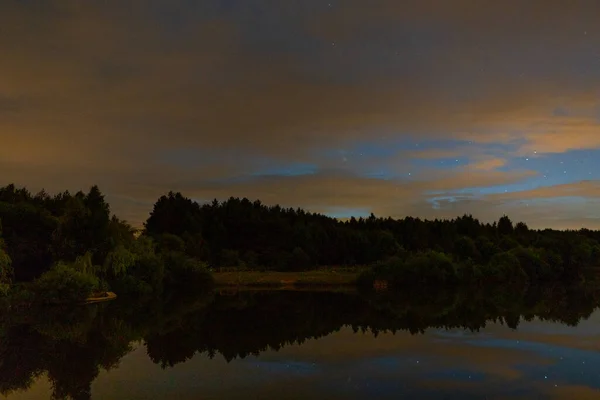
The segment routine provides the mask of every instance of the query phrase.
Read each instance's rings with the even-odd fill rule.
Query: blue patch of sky
[[[368,157],[390,157],[395,155],[399,152],[403,145],[402,141],[394,140],[384,140],[380,142],[377,141],[361,142],[354,143],[350,149],[350,153],[356,155]]]
[[[525,205],[531,207],[536,207],[552,205],[579,205],[584,206],[590,202],[588,198],[577,196],[561,196],[563,197],[545,198],[533,198],[515,199],[511,201],[512,203]],[[455,193],[441,195],[428,198],[427,201],[432,207],[434,209],[438,210],[442,208],[442,203],[446,206],[456,203],[461,200],[465,199],[469,200],[479,198],[476,194],[469,196],[462,196]],[[556,196],[560,196],[559,192]]]
[[[534,189],[540,186],[536,184],[536,182],[528,179],[526,182],[521,182],[517,183],[493,186],[485,187],[469,187],[458,189],[452,191],[453,196],[464,195],[469,195],[473,196],[482,195],[489,195],[503,193],[508,193],[529,190]],[[430,195],[441,194],[438,192],[431,192]]]
[[[325,159],[334,160],[341,168],[349,170],[362,177],[390,180],[396,178],[409,179],[416,177],[421,169],[436,169],[445,170],[467,166],[473,162],[477,162],[476,158],[480,156],[497,157],[503,158],[507,154],[515,151],[521,142],[507,144],[497,143],[476,143],[464,140],[420,140],[415,137],[411,137],[404,133],[401,138],[396,138],[393,133],[379,132],[373,134],[373,140],[354,142],[343,148],[333,148],[317,150],[314,154],[316,159]],[[452,152],[457,149],[467,152],[450,157],[430,158],[419,158],[415,152],[432,150]],[[400,169],[396,162],[408,161]],[[512,167],[504,167],[507,172]]]
[[[446,205],[454,204],[462,200],[468,200],[472,199],[472,196],[464,196],[452,194],[445,194],[447,195],[442,195],[431,197],[426,200],[430,205],[431,203],[432,208],[438,210],[442,208],[442,202]]]
[[[408,142],[404,150],[429,150],[433,149],[438,150],[445,150],[450,151],[467,147],[475,153],[470,156],[477,155],[505,154],[508,152],[514,151],[518,146],[524,143],[524,141],[516,140],[510,143],[491,142],[491,143],[452,139],[450,140],[433,140],[421,141],[414,137],[409,144]],[[487,133],[484,132],[480,134],[484,137]],[[518,132],[512,132],[517,136]]]
[[[375,179],[386,180],[390,180],[396,178],[398,174],[394,172],[389,169],[383,168],[379,169],[371,170],[357,174],[361,177]]]
[[[469,154],[469,156],[478,155],[499,155],[514,151],[520,145],[524,143],[523,141],[517,141],[508,144],[496,143],[477,143],[472,141],[462,140],[421,140],[415,135],[405,132],[401,133],[401,138],[394,137],[399,133],[381,131],[379,132],[374,132],[371,139],[367,141],[360,141],[354,142],[343,148],[323,149],[315,153],[319,155],[332,157],[337,156],[366,156],[374,157],[411,156],[411,152],[433,150],[450,151],[468,146],[475,149],[476,154]]]
[[[319,169],[317,165],[306,163],[292,163],[288,164],[274,163],[272,165],[263,167],[254,171],[249,175],[256,176],[298,176],[315,174]]]
[[[535,178],[540,182],[540,185],[552,185],[566,183],[583,180],[596,179],[600,178],[600,149],[593,150],[575,150],[562,153],[552,154],[544,154],[539,156],[512,158],[505,168],[507,170],[529,169],[534,170],[539,172],[539,176]]]
[[[458,167],[464,167],[477,162],[477,158],[482,157],[493,157],[504,158],[506,154],[510,153],[515,151],[519,144],[517,143],[504,144],[500,143],[476,143],[471,141],[457,140],[447,140],[445,141],[432,141],[417,143],[419,147],[413,146],[413,150],[432,150],[447,151],[451,152],[456,149],[463,150],[468,153],[451,156],[432,158],[414,158],[411,162],[415,169],[419,168],[440,169],[446,170]]]
[[[371,210],[367,208],[340,208],[342,207],[337,208],[333,207],[335,208],[330,208],[322,214],[335,218],[342,219],[348,219],[352,217],[358,218],[362,217],[364,218],[370,216]],[[308,209],[312,209],[310,206]]]
[[[413,136],[408,139],[404,139],[400,144],[401,145],[400,150],[409,151],[415,151],[433,149],[452,150],[458,146],[466,145],[471,143],[470,141],[460,140],[422,140],[417,136]]]
[[[498,169],[502,171],[507,172],[522,170],[531,170],[536,171],[537,175],[522,180],[522,181],[508,184],[485,187],[467,187],[453,191],[454,194],[486,195],[509,192],[515,192],[529,190],[541,187],[565,184],[586,180],[600,179],[600,150],[576,150],[563,153],[553,154],[535,155],[531,157],[524,157],[510,158],[505,166]],[[431,191],[430,195],[440,194]]]
[[[429,159],[427,158],[419,159],[415,159],[411,161],[411,165],[416,169],[420,168],[447,169],[470,165],[469,164],[471,163],[468,157],[446,157],[442,158]]]

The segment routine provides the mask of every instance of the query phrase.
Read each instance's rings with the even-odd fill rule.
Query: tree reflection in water
[[[257,354],[268,349],[278,350],[284,346],[327,335],[349,325],[356,331],[385,332],[407,331],[416,335],[430,328],[459,328],[476,331],[493,322],[499,322],[515,329],[521,320],[537,318],[573,325],[590,316],[600,301],[600,290],[593,287],[571,287],[554,286],[531,288],[527,290],[487,289],[444,290],[432,288],[426,291],[397,293],[388,292],[359,294],[299,291],[241,291],[229,296],[210,293],[196,297],[172,297],[167,299],[130,302],[120,299],[112,303],[85,306],[69,310],[51,309],[31,311],[26,314],[3,313],[0,324],[0,393],[6,395],[14,391],[27,389],[42,374],[46,373],[52,385],[53,398],[91,399],[91,385],[101,369],[109,370],[117,366],[120,359],[131,351],[135,342],[142,342],[151,360],[165,368],[181,363],[200,353],[213,357],[221,354],[227,361]]]

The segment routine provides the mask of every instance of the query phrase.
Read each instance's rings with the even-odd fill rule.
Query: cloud
[[[548,389],[548,385],[539,385],[541,389],[547,392],[547,396],[551,399],[555,399],[574,398],[584,400],[592,400],[597,398],[600,394],[600,389],[592,387],[583,385],[568,385],[563,385],[557,386],[551,389]]]
[[[478,160],[474,163],[469,165],[469,167],[475,170],[488,171],[492,171],[497,169],[506,165],[507,161],[506,159],[493,157],[485,157]]]
[[[129,14],[126,7],[112,5],[101,7],[67,2],[68,6],[58,6],[32,36],[3,69],[10,75],[13,89],[47,101],[32,124],[36,129],[44,122],[47,130],[56,130],[56,116],[70,114],[64,135],[91,121],[99,122],[102,134],[117,136],[126,128],[130,136],[162,145],[161,136],[169,132],[173,145],[223,148],[238,144],[255,150],[297,152],[307,146],[334,144],[370,136],[371,129],[434,131],[445,130],[431,135],[459,135],[462,128],[485,129],[520,112],[525,105],[551,101],[564,87],[549,88],[507,77],[496,82],[492,64],[489,78],[468,90],[473,95],[457,101],[453,92],[473,78],[463,73],[471,69],[449,61],[461,58],[461,51],[471,51],[469,46],[454,49],[458,54],[434,53],[438,48],[423,47],[429,52],[443,56],[440,65],[421,65],[413,70],[404,70],[398,60],[398,74],[377,76],[377,64],[368,61],[351,81],[336,82],[335,77],[346,73],[336,61],[335,52],[315,44],[311,50],[314,57],[306,60],[301,54],[269,53],[271,42],[253,42],[239,36],[241,22],[228,15],[218,15],[207,22],[197,14],[202,23],[197,29],[192,18],[182,21],[176,44],[169,41],[164,21],[148,12]],[[266,7],[282,8],[267,2],[249,22],[272,22]],[[388,2],[379,2],[380,13],[362,15],[360,22],[383,16],[383,10],[397,7]],[[340,6],[339,16],[363,7]],[[325,64],[314,73],[315,57],[324,57]],[[475,15],[492,16],[483,7],[475,7]],[[8,25],[7,30],[13,37],[22,32]],[[411,6],[408,10],[419,14],[423,7]],[[296,34],[307,41],[300,26]],[[450,12],[460,22],[460,12]],[[346,70],[357,63],[344,63]],[[446,69],[446,73],[436,74],[438,68]],[[425,79],[436,78],[430,86]],[[347,47],[352,48],[355,43],[350,39]],[[477,138],[488,136],[478,131]],[[478,18],[469,18],[468,22],[475,23]],[[179,7],[173,6],[171,11],[177,13]]]
[[[421,213],[426,213],[432,217],[451,217],[464,214],[472,214],[476,209],[476,216],[485,221],[497,220],[502,214],[507,214],[515,221],[525,221],[533,228],[545,228],[550,226],[559,229],[577,229],[584,227],[595,229],[600,228],[600,214],[596,211],[600,205],[598,198],[600,194],[600,181],[581,181],[574,183],[544,186],[526,190],[501,192],[488,194],[478,193],[477,187],[466,192],[441,191],[429,196],[429,204],[435,204],[435,210],[429,211],[423,208],[419,209]]]
[[[539,187],[534,189],[507,193],[497,194],[490,196],[490,197],[502,199],[510,199],[514,200],[518,199],[522,200],[533,199],[547,199],[565,197],[600,198],[600,181],[596,181],[588,180],[565,184]]]
[[[336,207],[368,207],[380,213],[399,215],[410,212],[429,215],[431,205],[423,193],[519,182],[536,176],[533,171],[504,172],[514,156],[599,148],[597,83],[600,79],[591,54],[600,34],[594,27],[598,4],[590,2],[576,8],[557,1],[512,2],[510,6],[467,1],[422,3],[376,0],[367,6],[355,0],[329,4],[315,1],[191,2],[181,0],[167,3],[47,1],[0,3],[0,144],[1,182],[60,189],[100,184],[115,197],[114,210],[138,219],[147,212],[145,201],[170,189],[184,188],[190,195],[206,198],[241,195],[324,210]],[[339,156],[337,151],[372,144],[384,149],[408,141],[433,143],[416,152]],[[320,173],[302,177],[243,178],[271,166],[310,165]],[[436,168],[415,166],[414,161],[449,157],[467,159],[468,166]],[[456,143],[452,148],[435,148],[436,140]],[[553,113],[560,106],[570,110],[558,119]],[[170,155],[185,152],[187,164]],[[410,172],[411,183],[397,182]],[[126,202],[129,197],[138,198],[143,204]],[[584,64],[586,71],[573,73]]]

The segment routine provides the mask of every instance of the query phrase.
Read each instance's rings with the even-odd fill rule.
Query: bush
[[[254,268],[258,267],[258,256],[256,252],[252,251],[247,251],[244,255],[243,260],[244,258],[244,262],[248,268]]]
[[[137,280],[144,282],[152,288],[153,292],[158,293],[162,292],[163,282],[165,275],[165,262],[162,258],[153,253],[150,253],[142,255],[138,255],[135,264],[129,274]]]
[[[393,257],[384,262],[379,263],[374,266],[372,270],[367,271],[360,275],[358,279],[359,285],[364,286],[372,285],[374,280],[385,280],[392,286],[404,286],[419,283],[424,283],[429,284],[455,282],[458,278],[460,266],[454,263],[451,257],[443,253],[434,251],[429,251],[416,254],[406,260],[397,257]],[[461,273],[474,275],[476,271],[460,271]]]
[[[100,288],[100,282],[96,277],[90,274],[75,270],[69,266],[64,264],[58,264],[50,270],[42,275],[34,282],[33,287],[35,294],[35,298],[37,302],[45,304],[76,303],[84,301],[91,293]]]
[[[540,250],[541,254],[541,260],[546,264],[546,269],[541,272],[539,277],[540,281],[560,281],[564,274],[564,264],[562,258],[557,254],[555,252],[549,251]]]
[[[121,276],[112,283],[112,286],[121,293],[133,293],[146,294],[150,286],[152,293],[162,293],[163,281],[165,274],[164,260],[156,253],[154,241],[149,236],[141,235],[134,242],[129,252],[133,255],[123,258],[127,261],[126,272],[126,276]],[[170,241],[169,236],[163,235]],[[128,261],[133,261],[132,266]],[[131,275],[131,278],[126,277]]]
[[[467,260],[469,259],[474,260],[478,260],[482,257],[474,241],[470,237],[462,236],[455,241],[454,246],[454,254],[461,260]]]
[[[103,271],[105,274],[105,278],[117,278],[121,276],[126,275],[136,262],[136,255],[121,245],[118,245],[115,249],[108,253],[104,264]]]
[[[160,250],[166,253],[174,251],[180,252],[184,251],[186,246],[184,240],[178,236],[169,233],[165,233],[159,237],[158,246]]]
[[[2,245],[2,241],[0,238],[0,284],[10,284],[12,281],[14,273],[11,260],[7,253],[3,250]]]
[[[412,282],[433,283],[443,283],[455,280],[457,275],[456,267],[450,257],[444,253],[433,251],[422,252],[409,258],[404,265],[402,276],[395,274],[396,280],[400,279],[408,283]]]
[[[184,253],[178,252],[170,252],[163,255],[165,270],[165,286],[176,286],[187,287],[208,285],[213,283],[213,279],[205,264],[192,258],[187,257]]]
[[[484,236],[479,236],[476,240],[476,246],[481,256],[480,260],[483,264],[487,264],[491,259],[494,255],[500,251],[497,245],[490,240]]]
[[[512,237],[510,236],[503,236],[500,241],[499,246],[502,251],[506,251],[519,247],[519,243]]]
[[[466,282],[466,283],[479,281],[483,276],[484,271],[479,264],[476,264],[473,260],[469,259],[455,265],[456,271],[456,279],[461,282]]]
[[[8,297],[8,296],[10,292],[10,285],[5,283],[0,283],[0,298],[3,298]]]
[[[221,253],[220,260],[220,265],[223,267],[236,267],[236,268],[245,266],[243,262],[240,258],[238,250],[224,249]]]
[[[381,261],[377,263],[370,269],[363,271],[357,278],[357,285],[363,289],[372,289],[375,281],[378,280],[386,281],[390,283],[399,281],[401,277],[398,276],[402,274],[404,266],[404,259],[396,256],[393,256],[384,261]]]
[[[547,258],[556,263],[556,257],[549,252],[547,257],[543,256],[545,252],[543,250],[530,248],[517,247],[509,252],[516,256],[522,269],[523,269],[528,276],[531,282],[546,281],[558,279],[561,275],[562,267],[560,263],[551,265],[546,261]]]
[[[125,275],[117,279],[112,285],[114,291],[124,295],[130,294],[131,295],[148,295],[154,292],[155,288],[145,281],[130,275]]]
[[[309,268],[311,265],[311,261],[310,257],[303,249],[299,247],[295,247],[292,252],[289,260],[290,264],[289,266],[291,270],[297,271]]]
[[[519,258],[511,252],[502,252],[493,256],[486,268],[486,277],[496,281],[519,282],[525,282],[529,279],[527,275],[520,264]]]

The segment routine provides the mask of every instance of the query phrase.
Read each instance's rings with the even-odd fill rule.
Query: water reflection
[[[52,398],[88,399],[93,398],[133,398],[131,381],[138,382],[138,393],[145,392],[141,387],[153,388],[145,397],[161,398],[157,382],[170,381],[172,385],[162,386],[165,398],[215,394],[219,398],[236,398],[240,388],[253,389],[250,397],[275,398],[294,387],[287,398],[355,398],[409,395],[425,398],[454,393],[459,398],[497,395],[528,398],[536,396],[560,399],[567,387],[582,395],[598,395],[595,389],[600,363],[600,324],[590,317],[600,302],[600,290],[593,287],[569,287],[553,286],[520,291],[507,291],[502,288],[479,290],[433,290],[417,293],[372,293],[359,295],[350,293],[276,291],[241,292],[230,294],[211,293],[191,298],[179,297],[141,302],[118,301],[73,309],[2,315],[0,331],[0,394],[32,398],[35,386],[47,382]],[[218,386],[208,384],[227,376],[228,382]]]

